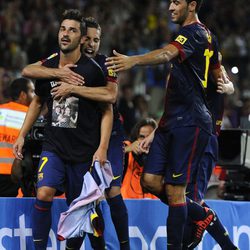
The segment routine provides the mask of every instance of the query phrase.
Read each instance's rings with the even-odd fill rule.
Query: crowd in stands
[[[168,0],[143,0],[138,1],[118,0],[114,1],[104,0],[9,0],[0,2],[0,103],[6,102],[8,98],[7,88],[13,78],[20,76],[21,69],[27,64],[45,58],[57,49],[57,32],[60,21],[59,17],[63,10],[69,8],[78,8],[87,16],[94,16],[102,26],[102,39],[101,52],[110,55],[113,49],[129,55],[146,52],[159,47],[170,41],[179,27],[171,23],[168,14]],[[241,116],[246,123],[250,117],[250,86],[249,82],[250,76],[250,31],[248,27],[250,16],[250,6],[241,0],[230,1],[226,0],[210,1],[206,0],[201,10],[200,19],[215,33],[218,38],[223,58],[223,63],[236,87],[236,93],[225,101],[226,109],[223,127],[239,127]],[[167,64],[153,67],[133,70],[119,74],[119,83],[122,87],[119,107],[125,122],[127,135],[138,120],[150,116],[158,119],[161,115],[164,99],[165,77],[169,69]],[[231,71],[233,66],[237,67],[234,75]]]

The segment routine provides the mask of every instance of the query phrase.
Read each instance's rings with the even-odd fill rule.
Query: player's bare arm
[[[140,145],[138,146],[140,146],[140,150],[145,153],[148,153],[149,151],[150,146],[154,138],[155,133],[156,129],[154,129],[150,135],[141,141]]]
[[[127,56],[119,53],[114,50],[113,52],[115,56],[106,58],[106,65],[108,69],[113,69],[115,73],[116,72],[123,71],[131,68],[137,65],[151,65],[165,63],[169,62],[171,60],[179,55],[179,50],[174,46],[170,44],[169,44],[160,49],[155,50],[150,52],[143,55]]]
[[[67,64],[63,67],[59,68],[50,68],[43,66],[41,61],[40,61],[33,64],[27,65],[22,71],[22,76],[33,79],[46,79],[57,78],[63,81],[73,85],[83,85],[84,83],[84,77],[72,71],[71,68],[77,67],[77,65],[71,64]]]
[[[103,166],[107,160],[107,152],[113,124],[113,108],[111,104],[104,104],[103,102],[102,106],[103,114],[102,113],[101,128],[101,134],[100,143],[98,148],[93,157],[93,162],[96,160],[100,162],[101,166]]]
[[[91,100],[105,102],[114,104],[116,102],[118,93],[118,88],[117,84],[112,82],[108,82],[106,86],[92,88],[94,87],[81,86],[71,85],[61,81],[57,82],[58,86],[52,89],[51,93],[54,99],[57,99],[64,98],[70,95],[77,95]]]
[[[18,137],[16,141],[13,146],[13,153],[17,159],[22,160],[23,158],[22,150],[23,148],[25,136],[26,136],[37,119],[38,118],[42,108],[42,102],[40,98],[41,97],[35,96],[32,101],[30,105],[23,124]]]

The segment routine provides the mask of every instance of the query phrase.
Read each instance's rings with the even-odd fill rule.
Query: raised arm
[[[179,55],[179,50],[173,45],[169,44],[160,49],[154,50],[150,52],[143,55],[127,56],[119,53],[114,50],[113,52],[115,56],[111,57],[108,57],[106,61],[106,65],[108,66],[108,69],[112,69],[116,72],[123,71],[131,68],[137,65],[147,65],[160,64],[168,62]]]
[[[36,96],[35,96],[32,101],[30,105],[23,124],[18,137],[16,141],[13,146],[13,153],[17,159],[22,160],[23,157],[22,152],[25,137],[28,133],[39,116],[40,112],[41,112],[42,104],[40,97]]]

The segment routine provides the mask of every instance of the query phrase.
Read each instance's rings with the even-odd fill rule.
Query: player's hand
[[[98,147],[98,148],[94,155],[93,154],[92,165],[94,164],[94,161],[96,161],[100,162],[101,167],[105,165],[104,164],[107,162],[107,150],[101,147]]]
[[[72,90],[73,86],[67,83],[60,81],[61,82],[56,82],[57,84],[58,85],[51,90],[51,94],[53,98],[53,99],[60,100],[64,99],[69,96],[72,92]]]
[[[23,158],[22,150],[24,145],[24,137],[20,136],[19,135],[16,141],[13,146],[13,153],[16,159],[22,160]]]
[[[221,65],[221,68],[222,72],[221,77],[218,79],[217,83],[218,87],[217,88],[217,92],[221,94],[225,94],[223,93],[230,95],[234,93],[234,86],[232,82],[231,82],[229,77],[223,65]],[[223,84],[225,85],[222,85]]]
[[[140,142],[137,140],[135,141],[131,144],[130,145],[125,147],[125,152],[132,152],[136,154],[137,155],[141,154],[142,152],[142,150],[140,148]]]
[[[140,142],[140,149],[142,152],[147,154],[149,151],[150,146],[154,138],[154,132],[155,132],[154,130],[151,134]]]
[[[135,61],[133,57],[134,56],[127,56],[119,53],[114,50],[113,49],[113,54],[116,55],[112,57],[108,57],[105,64],[107,67],[107,69],[111,69],[115,72],[118,72],[126,70],[132,68],[134,65],[135,67]]]
[[[217,83],[217,92],[221,94],[224,94],[226,90],[224,81],[222,77],[220,78],[218,78]]]
[[[219,78],[218,77],[217,84],[217,89],[216,91],[221,94],[227,94],[229,95],[234,93],[234,88],[233,84],[225,74],[221,74],[223,75]]]
[[[58,77],[60,80],[69,84],[75,85],[79,86],[84,85],[84,77],[78,74],[71,70],[71,68],[74,68],[78,66],[74,64],[68,64],[63,67],[58,69]]]

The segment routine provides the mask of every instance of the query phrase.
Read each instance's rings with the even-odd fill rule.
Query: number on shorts
[[[43,168],[48,161],[48,157],[43,157],[42,160],[43,161],[38,171],[39,172],[41,172]]]

